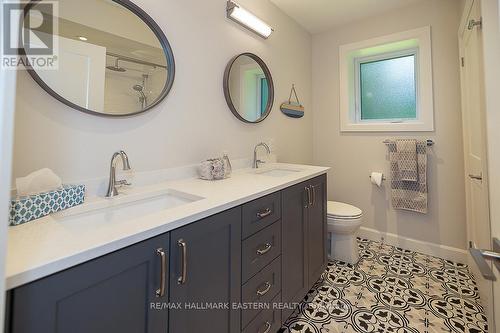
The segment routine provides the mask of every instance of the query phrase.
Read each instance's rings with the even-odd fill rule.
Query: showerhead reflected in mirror
[[[124,0],[58,0],[57,11],[48,11],[46,4],[54,1],[38,0],[30,3],[26,11],[25,22],[40,12],[45,19],[55,23],[56,29],[48,29],[47,23],[30,29],[40,35],[53,36],[57,45],[57,69],[49,69],[28,66],[30,74],[47,92],[60,101],[78,110],[98,115],[113,116],[125,116],[140,113],[150,109],[164,99],[173,84],[175,68],[172,50],[163,32],[150,16],[132,2]],[[29,40],[30,45],[24,44],[24,50],[28,59],[33,48],[34,40]]]
[[[245,122],[252,123],[257,123],[263,121],[269,114],[272,108],[274,97],[274,87],[270,71],[262,59],[255,55],[250,53],[244,53],[233,58],[227,66],[224,78],[224,91],[226,100],[230,109],[237,118]]]

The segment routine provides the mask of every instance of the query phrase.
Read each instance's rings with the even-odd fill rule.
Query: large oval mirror
[[[224,92],[227,103],[230,109],[237,118],[248,123],[257,123],[262,121],[270,114],[274,100],[274,86],[270,71],[262,59],[256,55],[251,53],[243,53],[231,59],[226,68],[224,76]]]
[[[37,83],[51,95],[60,101],[78,110],[94,114],[108,116],[126,116],[144,112],[152,108],[165,98],[173,84],[175,68],[172,50],[164,33],[148,14],[128,0],[65,0],[53,1],[37,0],[30,3],[25,9],[23,50],[26,57],[28,70]],[[42,48],[53,56],[53,63],[40,61]]]

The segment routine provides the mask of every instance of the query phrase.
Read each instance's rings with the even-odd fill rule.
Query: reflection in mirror
[[[251,123],[259,122],[265,119],[270,112],[273,104],[274,92],[273,84],[270,72],[264,62],[254,54],[244,53],[232,59],[226,69],[224,81],[224,89],[227,103],[233,113],[241,120]]]
[[[168,94],[174,78],[174,62],[172,52],[166,38],[154,21],[144,12],[130,1],[94,0],[58,0],[58,13],[47,12],[47,8],[42,5],[48,1],[41,0],[32,4],[26,16],[32,20],[41,12],[46,20],[47,16],[54,21],[57,29],[53,33],[57,47],[55,51],[57,56],[56,69],[38,68],[31,68],[30,73],[37,82],[52,95],[64,103],[82,111],[109,116],[122,116],[144,112],[157,104]],[[37,35],[52,34],[46,23],[32,29]],[[28,57],[36,42],[30,39],[30,45],[25,45],[25,51]],[[30,23],[30,27],[37,26]]]

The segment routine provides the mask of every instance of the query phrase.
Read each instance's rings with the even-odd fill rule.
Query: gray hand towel
[[[397,161],[400,175],[400,179],[406,181],[418,181],[417,148],[417,141],[410,139],[398,139],[396,141]]]
[[[421,213],[426,214],[428,210],[427,172],[427,144],[425,140],[420,141],[416,141],[417,181],[411,181],[405,180],[400,168],[400,156],[397,147],[397,143],[393,142],[388,145],[390,155],[391,173],[392,205],[396,209],[408,210]]]

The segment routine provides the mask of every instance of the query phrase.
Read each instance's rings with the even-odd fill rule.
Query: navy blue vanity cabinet
[[[298,303],[303,299],[309,289],[308,282],[308,265],[307,236],[308,224],[307,226],[308,204],[308,200],[305,188],[308,184],[302,183],[288,188],[282,191],[282,262],[282,299],[283,303]],[[282,310],[282,317],[284,321],[292,314],[293,310],[290,306]]]
[[[284,322],[293,312],[292,303],[300,303],[308,291],[318,279],[326,267],[327,261],[326,236],[327,217],[326,174],[310,180],[290,187],[282,191],[282,302],[289,305],[282,310],[282,318]]]
[[[281,253],[282,249],[281,240],[281,191],[257,199],[242,206],[242,267],[242,302],[246,305],[257,304],[257,307],[241,308],[241,330],[245,333],[276,332],[281,325],[281,310],[277,306],[281,300]]]
[[[181,304],[181,309],[170,309],[169,332],[174,333],[231,333],[238,332],[240,328],[240,312],[232,305],[241,301],[241,218],[242,212],[241,207],[232,209],[178,229],[171,232],[170,257],[170,304]]]
[[[164,234],[123,249],[15,289],[10,292],[10,332],[17,333],[109,333],[113,332],[128,333],[144,332],[148,333],[167,332],[168,310],[160,305],[168,302],[168,264],[169,234]]]
[[[229,333],[242,332],[246,333],[275,332],[294,310],[285,306],[273,307],[278,303],[299,303],[324,271],[327,262],[326,245],[326,174],[206,218],[14,289],[8,292],[7,332],[14,333]],[[243,304],[270,304],[269,308],[243,308]]]
[[[311,190],[311,204],[307,210],[308,214],[308,228],[307,232],[308,256],[308,271],[309,289],[318,280],[326,268],[328,259],[327,256],[327,248],[326,244],[327,238],[327,193],[326,174],[313,179],[309,182]]]

